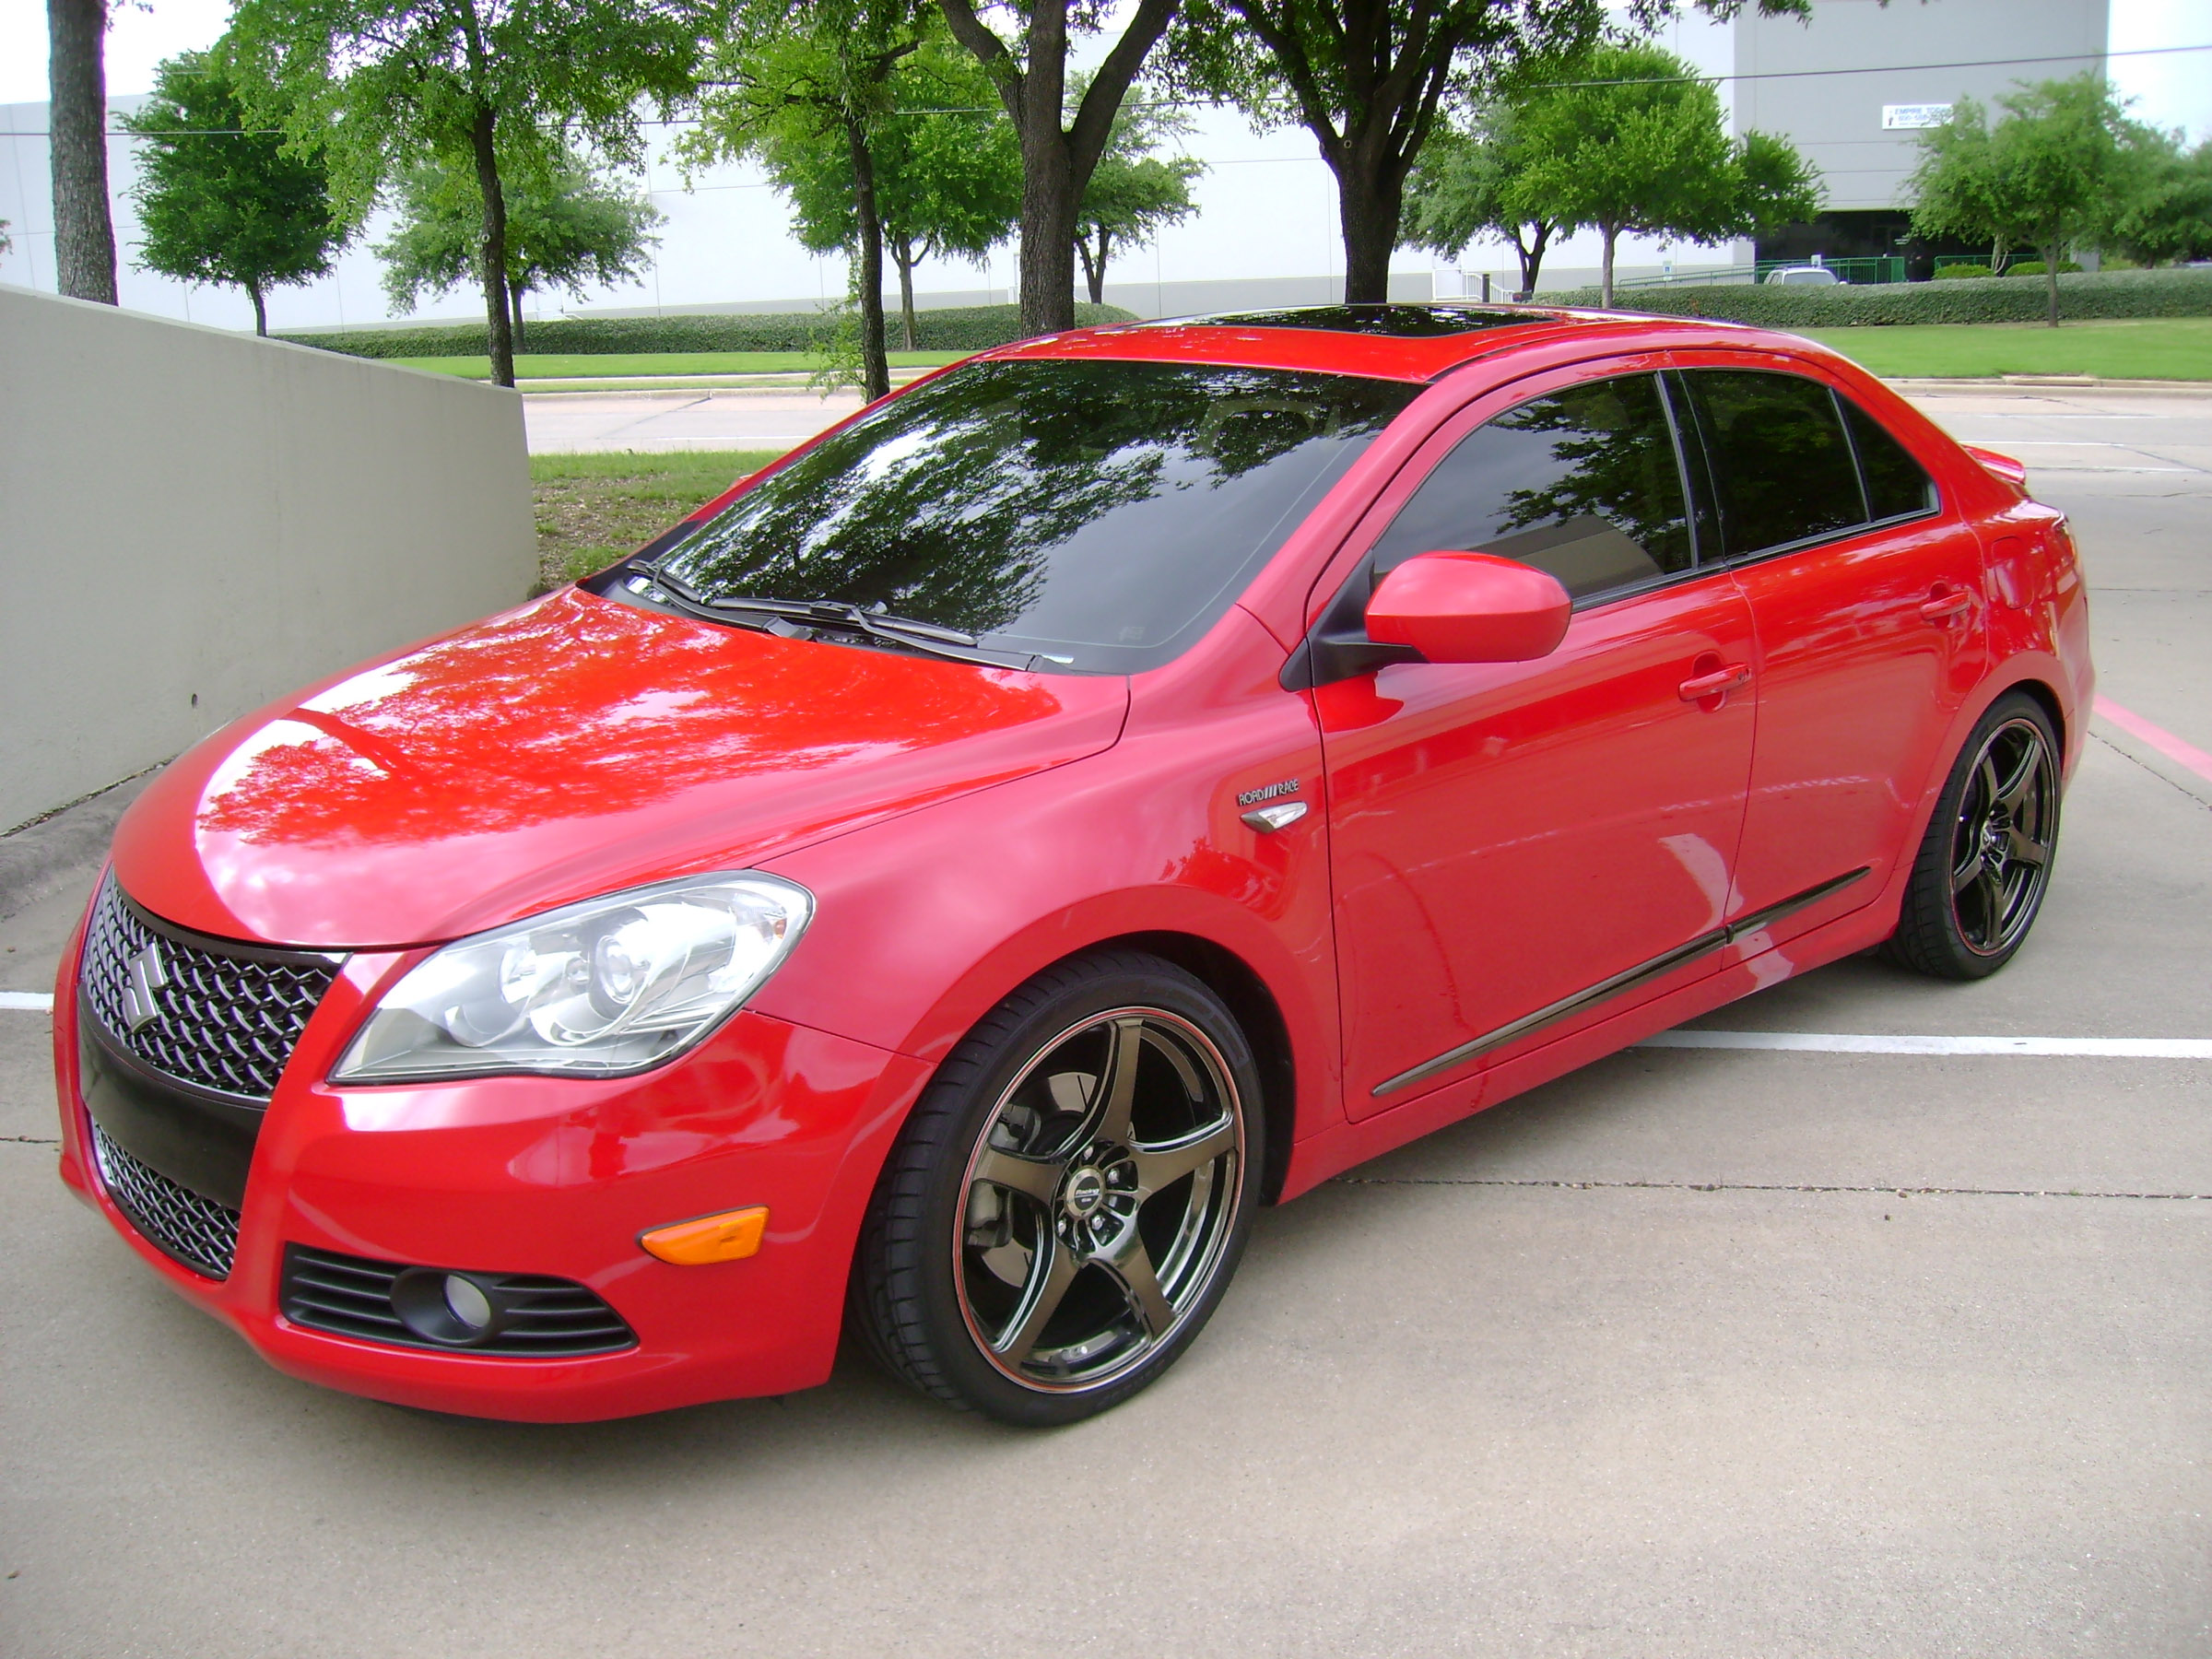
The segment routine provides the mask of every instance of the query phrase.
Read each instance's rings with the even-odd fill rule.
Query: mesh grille
[[[394,1286],[410,1266],[291,1245],[286,1254],[282,1298],[283,1314],[294,1324],[336,1335],[393,1345],[504,1357],[565,1358],[608,1352],[635,1346],[636,1337],[620,1315],[583,1285],[559,1278],[532,1275],[470,1273],[500,1310],[499,1327],[489,1340],[463,1344],[439,1341],[418,1333],[401,1318],[394,1300]]]
[[[335,977],[342,959],[315,954],[263,950],[149,925],[111,877],[103,885],[88,930],[80,979],[87,1001],[112,1039],[145,1065],[164,1076],[233,1097],[265,1102],[269,1100],[311,1015]]]
[[[183,1265],[203,1275],[218,1280],[229,1277],[235,1259],[240,1213],[192,1192],[140,1161],[111,1138],[95,1121],[90,1125],[96,1159],[107,1194],[144,1237]]]

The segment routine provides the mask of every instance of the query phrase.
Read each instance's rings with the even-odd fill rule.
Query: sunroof
[[[1361,303],[1246,312],[1174,320],[1181,324],[1304,329],[1408,338],[1453,335],[1534,321],[1527,312],[1417,303]]]

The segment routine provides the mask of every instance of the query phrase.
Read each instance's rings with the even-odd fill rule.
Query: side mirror
[[[1534,567],[1492,555],[1462,551],[1430,551],[1410,558],[1390,571],[1377,587],[1366,610],[1366,630],[1371,641],[1410,647],[1430,663],[1515,662],[1541,658],[1559,647],[1571,618],[1571,598],[1557,578]]]

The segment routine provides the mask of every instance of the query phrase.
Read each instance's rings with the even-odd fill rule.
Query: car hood
[[[1123,677],[1030,675],[887,651],[805,641],[700,622],[570,589],[335,679],[231,724],[179,759],[132,806],[117,830],[113,865],[122,888],[148,911],[185,927],[220,935],[316,947],[392,947],[442,941],[580,899],[687,872],[742,867],[805,841],[1095,753],[1117,740],[1128,704]]]

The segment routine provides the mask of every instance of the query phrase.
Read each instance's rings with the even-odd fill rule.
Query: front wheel
[[[2031,928],[2048,889],[2057,841],[2060,806],[2059,746],[2048,714],[2033,698],[2016,691],[2000,698],[1976,725],[1942,792],[1915,861],[1896,931],[1882,948],[1887,959],[1935,977],[1965,982],[1992,974],[2016,954]]]
[[[1264,1159],[1257,1069],[1232,1015],[1203,982],[1167,961],[1134,951],[1103,950],[1053,968],[1006,1000],[953,1053],[910,1119],[878,1183],[854,1267],[853,1321],[873,1354],[893,1374],[944,1402],[1025,1426],[1066,1424],[1107,1408],[1150,1383],[1182,1353],[1218,1303],[1248,1234]]]

